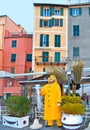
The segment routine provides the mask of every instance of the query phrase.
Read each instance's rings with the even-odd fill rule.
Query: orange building
[[[38,3],[34,3],[34,22],[34,28],[33,45],[33,57],[32,66],[34,71],[37,72],[41,72],[46,70],[44,69],[48,66],[56,66],[60,68],[61,67],[65,67],[65,63],[66,63],[65,59],[67,56],[67,25],[67,7],[65,5],[53,4]]]

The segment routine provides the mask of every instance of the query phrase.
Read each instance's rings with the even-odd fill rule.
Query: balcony
[[[54,57],[50,57],[46,56],[48,57],[37,56],[35,59],[35,63],[38,65],[66,65],[66,60],[64,60],[65,58],[60,59],[56,59],[56,61]]]

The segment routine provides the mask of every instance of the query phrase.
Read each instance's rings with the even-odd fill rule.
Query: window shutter
[[[89,14],[90,16],[90,6],[88,9]]]
[[[49,27],[52,27],[52,20],[50,18],[49,23]]]
[[[63,24],[63,19],[60,19],[60,25],[62,28]]]
[[[78,37],[80,33],[79,30],[79,25],[77,25],[77,33]]]
[[[60,35],[58,35],[58,47],[60,47]]]
[[[54,26],[54,18],[52,18],[52,26]]]
[[[54,7],[50,7],[50,16],[54,15]]]
[[[41,6],[40,11],[40,16],[43,16],[43,6]]]
[[[43,27],[43,21],[44,20],[40,19],[40,27]]]
[[[47,41],[46,46],[49,46],[49,35],[46,35]]]
[[[60,9],[61,13],[61,16],[63,16],[63,8]]]
[[[82,15],[82,8],[79,8],[79,15]]]
[[[60,47],[60,42],[61,38],[60,40],[60,35],[55,35],[55,39],[54,44],[55,47]]]
[[[40,46],[42,47],[43,38],[43,34],[41,34],[40,37]]]
[[[69,9],[70,13],[70,16],[72,16],[72,8]]]
[[[60,62],[60,52],[55,52],[55,62]]]

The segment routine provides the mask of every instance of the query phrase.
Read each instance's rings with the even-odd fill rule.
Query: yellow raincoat
[[[58,106],[58,103],[61,103],[61,90],[59,84],[58,85],[57,80],[55,76],[53,75],[51,75],[48,79],[48,83],[49,84],[47,84],[41,89],[40,93],[43,97],[44,95],[44,120],[50,121],[54,120],[58,120],[62,118],[61,117],[60,106]],[[50,78],[54,78],[54,82],[53,83],[49,83],[50,82]],[[53,123],[50,124],[53,125]]]

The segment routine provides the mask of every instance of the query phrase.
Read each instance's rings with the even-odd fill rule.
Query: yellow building
[[[34,28],[33,45],[33,55],[32,64],[32,68],[34,72],[41,72],[46,70],[44,69],[48,66],[56,66],[60,68],[61,67],[65,68],[66,60],[65,62],[67,55],[67,43],[68,39],[67,32],[68,21],[67,17],[68,13],[67,8],[65,5],[53,4],[34,3]]]

